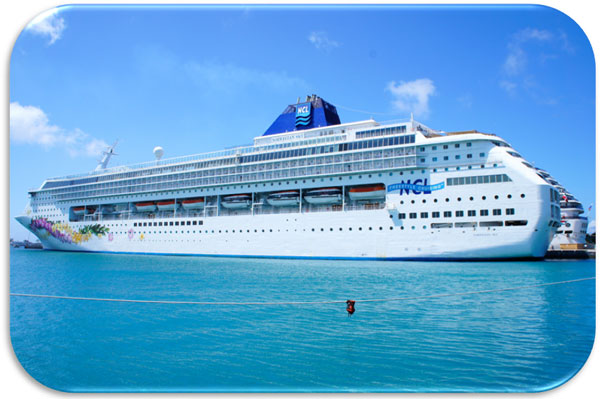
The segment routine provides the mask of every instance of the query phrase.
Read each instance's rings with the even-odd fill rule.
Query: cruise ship
[[[89,173],[46,179],[38,189],[29,190],[29,203],[18,221],[39,238],[46,250],[252,257],[399,260],[453,260],[543,258],[561,221],[560,193],[506,141],[496,135],[475,131],[445,132],[432,129],[412,119],[403,122],[379,123],[372,119],[342,124],[335,106],[314,95],[286,107],[265,132],[254,139],[253,145],[177,158],[161,159],[162,148],[155,148],[156,159],[150,162],[109,168],[108,162],[113,150],[107,152],[97,168]]]
[[[586,248],[587,243],[586,241],[588,222],[588,218],[583,216],[584,210],[580,201],[578,200],[555,179],[549,173],[544,170],[537,168],[538,174],[552,185],[559,191],[560,197],[561,219],[561,226],[559,226],[553,239],[550,244],[549,250],[573,250]]]

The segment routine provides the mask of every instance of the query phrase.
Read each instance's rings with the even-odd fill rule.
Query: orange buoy
[[[347,303],[347,307],[346,309],[348,313],[348,317],[350,317],[355,311],[355,306],[354,308],[355,302],[356,301],[351,300],[347,300],[346,303]]]

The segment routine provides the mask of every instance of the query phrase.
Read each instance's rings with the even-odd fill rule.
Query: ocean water
[[[595,261],[483,262],[402,262],[250,259],[67,253],[10,249],[10,292],[61,296],[174,301],[268,302],[356,300],[356,313],[348,318],[344,303],[291,305],[201,305],[109,302],[11,296],[10,301],[10,328],[13,348],[24,369],[34,378],[50,388],[66,391],[226,391],[326,392],[337,391],[399,392],[480,391],[536,391],[550,389],[568,380],[583,366],[591,350],[595,333],[595,280],[498,292],[399,301],[359,302],[363,300],[469,292],[540,284],[595,276]]]

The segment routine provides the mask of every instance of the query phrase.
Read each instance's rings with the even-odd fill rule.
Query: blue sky
[[[167,157],[200,153],[248,143],[263,133],[284,108],[301,96],[315,93],[337,106],[342,123],[373,117],[378,120],[407,119],[412,111],[416,119],[431,127],[447,131],[472,129],[497,134],[512,144],[526,159],[550,172],[587,207],[595,201],[595,68],[592,50],[584,33],[572,19],[553,9],[541,6],[433,7],[325,7],[207,7],[78,6],[61,8],[33,20],[17,39],[10,59],[10,219],[21,213],[27,203],[27,189],[39,186],[45,178],[93,170],[103,147],[119,139],[114,165],[153,160],[152,148],[161,144]],[[11,220],[11,237],[27,238],[27,232]]]

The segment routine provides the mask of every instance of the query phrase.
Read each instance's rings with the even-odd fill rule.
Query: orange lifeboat
[[[350,200],[364,200],[381,199],[385,199],[386,195],[386,189],[384,184],[376,184],[374,185],[357,186],[349,189],[348,193]]]
[[[182,203],[183,208],[187,210],[200,209],[204,208],[205,200],[202,196],[202,198],[191,198],[185,199],[181,201]]]
[[[156,210],[156,204],[153,202],[141,202],[135,204],[135,207],[138,212],[152,212]]]
[[[172,211],[176,209],[177,205],[176,201],[174,199],[170,200],[157,201],[157,206],[160,211]]]

